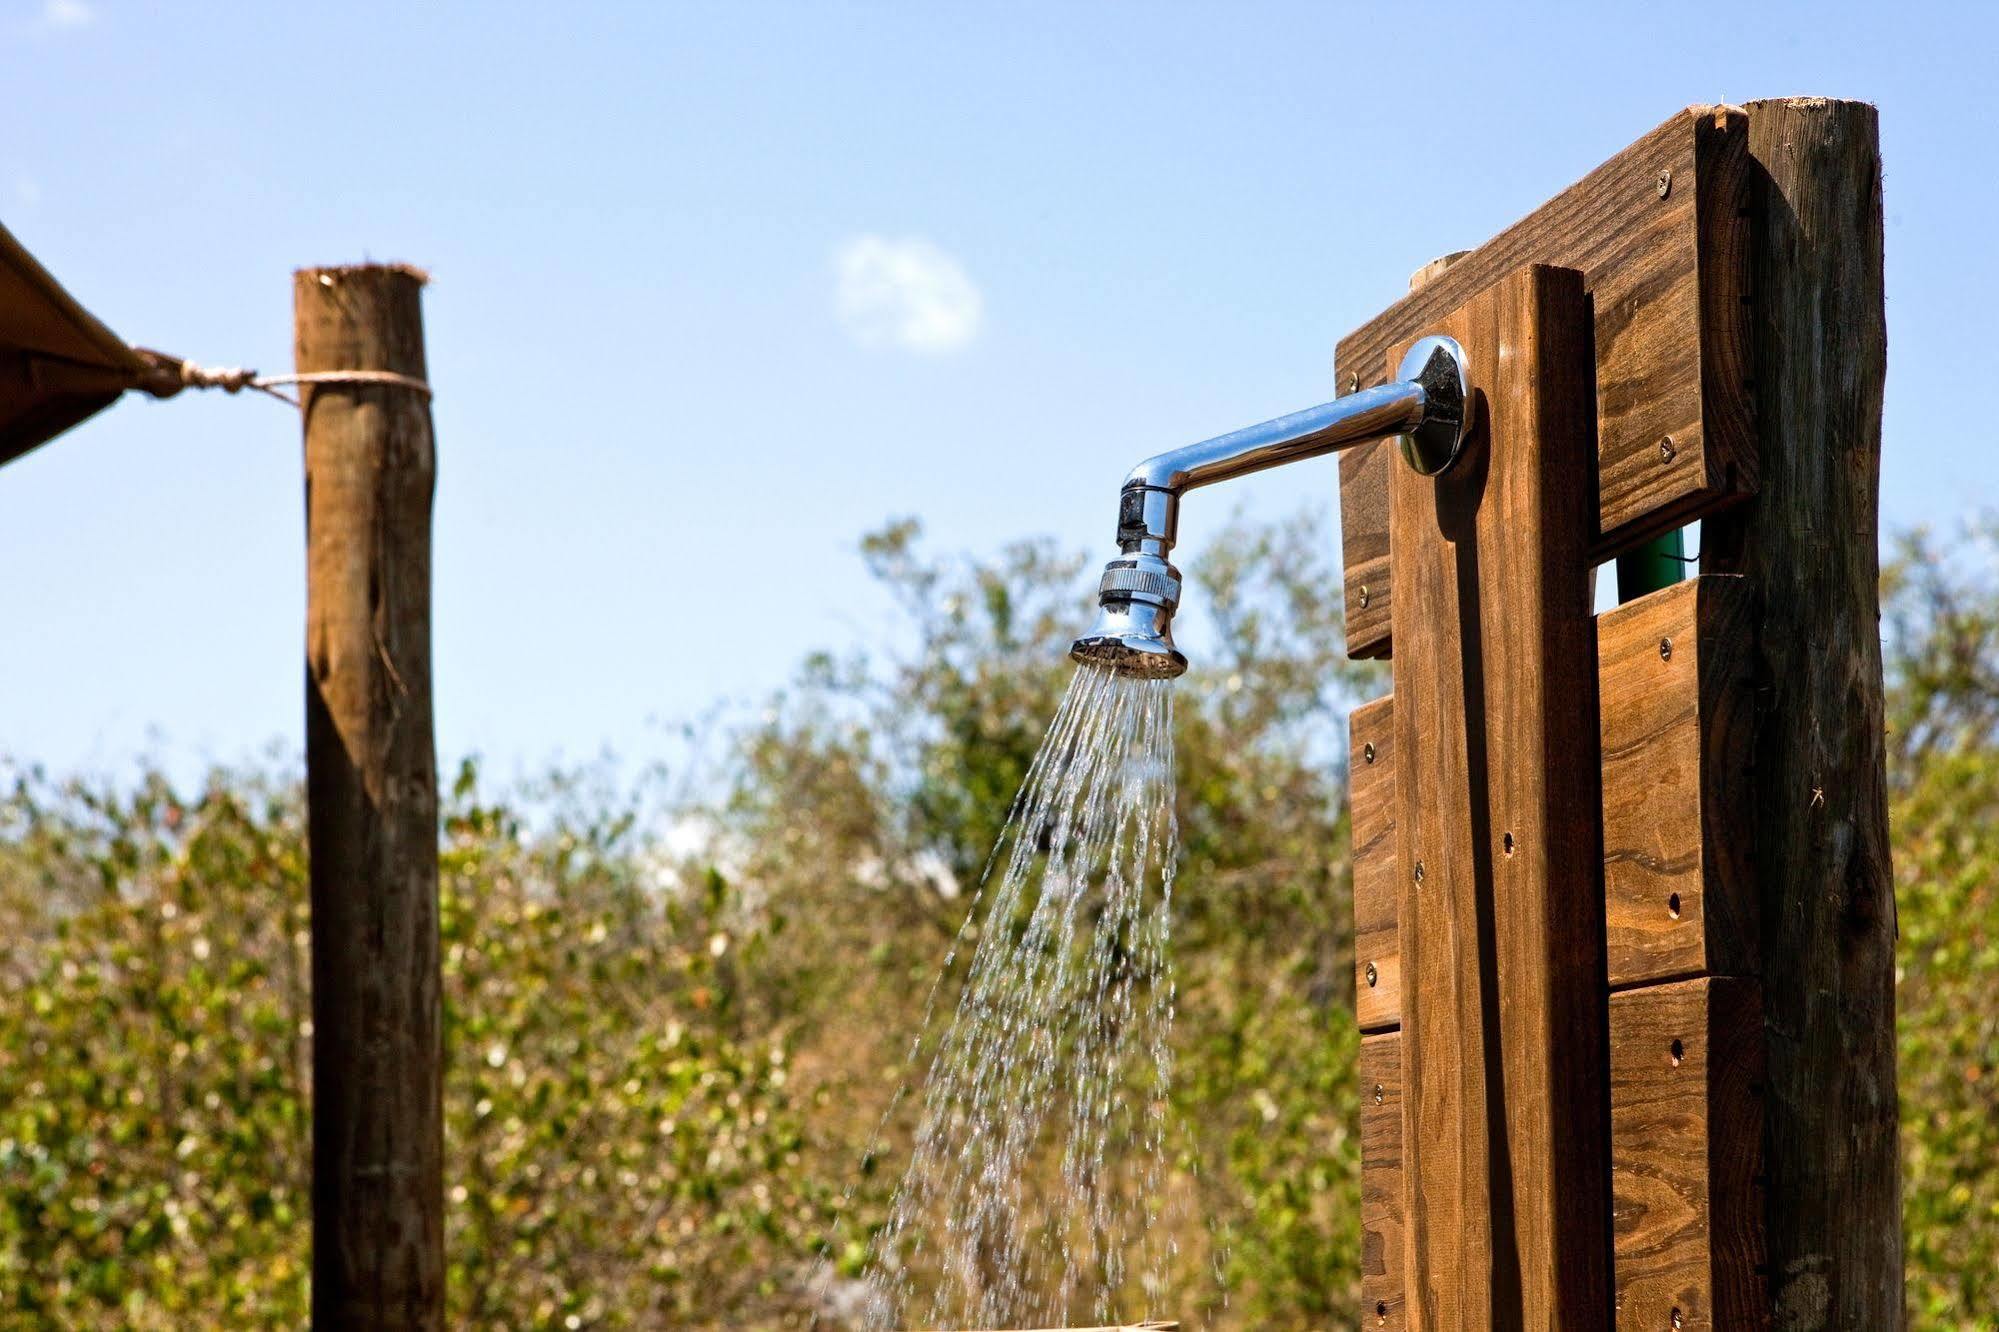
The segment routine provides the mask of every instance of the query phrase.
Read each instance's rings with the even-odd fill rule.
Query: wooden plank
[[[1398,466],[1393,475],[1391,523],[1400,592],[1394,607],[1394,725],[1402,978],[1407,1302],[1414,1327],[1602,1328],[1609,1323],[1605,1025],[1598,843],[1594,648],[1586,554],[1594,491],[1590,485],[1589,306],[1579,273],[1535,266],[1488,287],[1461,309],[1427,323],[1465,345],[1483,401],[1481,427],[1465,458],[1435,481]]]
[[[1403,1274],[1405,1234],[1400,1034],[1392,1031],[1363,1038],[1358,1063],[1361,1093],[1360,1132],[1361,1168],[1361,1327],[1396,1331],[1407,1326]]]
[[[1603,614],[1598,621],[1604,856],[1608,974],[1611,987],[1704,974],[1750,974],[1755,971],[1757,923],[1745,797],[1753,732],[1753,597],[1744,578],[1712,574],[1675,585]]]
[[[445,1321],[441,979],[439,950],[438,813],[431,678],[430,590],[434,441],[428,398],[403,386],[342,384],[309,386],[304,401],[307,556],[306,744],[310,863],[313,1042],[313,1327],[441,1329]],[[294,274],[297,366],[304,373],[369,369],[425,377],[419,274],[399,266],[306,269]]]
[[[1339,343],[1337,376],[1342,390],[1383,382],[1394,368],[1386,350],[1428,331],[1446,314],[1525,263],[1556,264],[1580,270],[1593,297],[1599,494],[1593,559],[1606,559],[1687,521],[1720,510],[1754,490],[1756,470],[1745,357],[1746,120],[1735,107],[1694,107],[1672,118],[1518,223],[1466,255]],[[1341,460],[1341,501],[1349,654],[1377,658],[1392,650],[1392,585],[1386,516],[1392,448],[1350,450]]]
[[[1735,1329],[1765,1325],[1759,1174],[1762,1131],[1758,1094],[1762,1075],[1761,1015],[1753,982],[1735,978],[1702,978],[1620,992],[1610,1000],[1612,1177],[1614,1198],[1614,1271],[1619,1327],[1643,1329]]]
[[[1355,660],[1389,656],[1392,638],[1389,560],[1389,483],[1395,448],[1390,440],[1377,440],[1356,446],[1340,455],[1340,498],[1345,626],[1348,655]]]
[[[1789,1328],[1896,1328],[1903,1322],[1903,1282],[1895,1047],[1895,909],[1888,833],[1878,588],[1878,501],[1885,352],[1881,170],[1875,109],[1864,103],[1804,98],[1751,103],[1747,110],[1755,169],[1752,340],[1762,486],[1754,502],[1703,530],[1703,565],[1746,574],[1758,592],[1757,679],[1769,688],[1759,707],[1747,817],[1755,823],[1762,991],[1768,1053],[1769,1251],[1773,1302]]]
[[[1400,1022],[1400,949],[1397,935],[1400,891],[1395,858],[1395,779],[1392,699],[1391,695],[1360,706],[1350,716],[1350,793],[1357,1021],[1363,1032],[1391,1028]]]

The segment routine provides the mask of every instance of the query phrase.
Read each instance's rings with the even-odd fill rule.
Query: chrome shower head
[[[1178,570],[1161,557],[1140,552],[1109,562],[1099,583],[1100,611],[1089,631],[1073,643],[1069,655],[1078,662],[1101,665],[1121,673],[1152,678],[1175,678],[1187,670],[1187,660],[1174,644],[1171,629],[1172,616],[1178,604],[1181,586]]]

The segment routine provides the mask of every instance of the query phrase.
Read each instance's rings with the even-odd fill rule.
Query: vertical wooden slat
[[[1615,1269],[1618,1327],[1628,1329],[1739,1329],[1763,1326],[1765,1285],[1761,1275],[1761,1199],[1756,1185],[1760,1154],[1761,1013],[1753,983],[1737,978],[1701,978],[1614,994],[1610,1003]]]
[[[1751,974],[1755,969],[1756,922],[1746,790],[1753,733],[1753,598],[1744,578],[1708,575],[1674,585],[1601,615],[1598,624],[1605,884],[1609,980],[1612,987],[1701,974]]]
[[[1413,1327],[1602,1328],[1608,1321],[1607,1069],[1599,867],[1594,648],[1585,559],[1592,517],[1589,309],[1579,273],[1535,266],[1508,277],[1434,325],[1466,345],[1483,401],[1483,424],[1465,459],[1435,481],[1397,467],[1392,486],[1391,533],[1396,563],[1394,690],[1402,996],[1408,1302]]]
[[[1361,1161],[1361,1259],[1362,1327],[1394,1331],[1407,1326],[1404,1290],[1404,1194],[1400,1034],[1392,1031],[1363,1038],[1358,1062],[1361,1096],[1360,1133]]]
[[[1393,700],[1391,695],[1358,707],[1350,715],[1350,777],[1357,1020],[1362,1031],[1379,1031],[1400,1023],[1399,885],[1395,857],[1395,784]]]

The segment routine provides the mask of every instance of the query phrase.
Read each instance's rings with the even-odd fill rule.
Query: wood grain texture
[[[1396,870],[1395,841],[1396,826],[1393,703],[1391,695],[1360,706],[1350,714],[1350,780],[1357,1023],[1364,1032],[1382,1030],[1400,1023],[1400,950],[1398,932],[1400,884]]]
[[[1695,107],[1675,116],[1509,229],[1454,263],[1340,342],[1337,365],[1341,389],[1379,384],[1393,371],[1385,350],[1429,331],[1440,318],[1524,263],[1556,264],[1582,271],[1594,305],[1597,505],[1593,558],[1604,560],[1690,520],[1720,510],[1754,490],[1756,470],[1745,358],[1746,120],[1735,107]],[[1349,655],[1376,658],[1391,652],[1393,583],[1385,512],[1392,448],[1355,449],[1341,457],[1341,501]]]
[[[1397,1330],[1407,1326],[1403,1273],[1405,1240],[1400,1033],[1388,1032],[1363,1038],[1358,1063],[1361,1097],[1360,1126],[1361,1174],[1361,1328]]]
[[[1413,1327],[1603,1328],[1608,1322],[1607,1065],[1598,838],[1594,645],[1585,559],[1595,494],[1590,482],[1589,306],[1579,273],[1539,266],[1522,270],[1427,324],[1465,344],[1481,394],[1481,425],[1460,463],[1435,481],[1398,466],[1393,475],[1391,525],[1400,593],[1394,607],[1394,727],[1402,978],[1407,1297]]]
[[[1757,828],[1755,875],[1760,908],[1762,997],[1768,1057],[1768,1238],[1775,1320],[1780,1328],[1899,1328],[1904,1319],[1895,1053],[1895,917],[1886,809],[1878,584],[1878,500],[1885,351],[1881,170],[1875,109],[1863,103],[1789,98],[1748,105],[1753,215],[1751,338],[1762,483],[1754,502],[1704,528],[1704,565],[1745,573],[1759,594],[1756,677],[1761,692],[1748,813]]]
[[[1762,1134],[1758,1094],[1762,1077],[1761,1015],[1753,982],[1734,978],[1702,978],[1629,990],[1611,997],[1611,1139],[1615,1229],[1614,1271],[1618,1327],[1644,1329],[1741,1329],[1765,1326],[1766,1298],[1762,1275],[1761,1199],[1757,1185]]]
[[[438,813],[431,686],[430,589],[434,445],[428,399],[405,388],[373,385],[307,386],[303,409],[307,506],[307,789],[309,812],[313,1041],[313,1326],[348,1329],[442,1329],[444,1322],[441,986],[438,929]],[[301,372],[370,369],[426,376],[418,275],[406,268],[364,267],[302,270],[295,275],[296,362]]]
[[[1744,578],[1710,575],[1682,582],[1607,612],[1598,619],[1604,858],[1608,976],[1611,987],[1704,974],[1751,974],[1755,971],[1757,929],[1752,860],[1754,830],[1745,806],[1753,730],[1754,599]]]

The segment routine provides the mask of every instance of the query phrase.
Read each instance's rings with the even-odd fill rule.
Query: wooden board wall
[[[1444,315],[1523,264],[1553,264],[1580,270],[1592,297],[1598,509],[1591,522],[1593,559],[1601,561],[1696,517],[1719,511],[1755,490],[1755,453],[1745,357],[1747,130],[1742,112],[1730,107],[1695,107],[1675,116],[1515,225],[1459,259],[1340,342],[1336,372],[1342,392],[1383,382],[1393,370],[1385,350],[1427,332]],[[1341,501],[1348,649],[1353,657],[1389,656],[1392,647],[1389,500],[1392,447],[1380,444],[1352,450],[1341,457]]]

